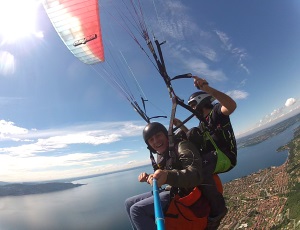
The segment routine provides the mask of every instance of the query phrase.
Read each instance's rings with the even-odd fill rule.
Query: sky
[[[90,66],[79,61],[66,47],[54,29],[40,1],[32,0],[0,0],[0,181],[17,182],[54,180],[92,175],[149,164],[149,153],[142,138],[142,131],[146,123],[133,109],[130,104],[115,87],[117,82],[112,84],[113,71],[119,71],[128,83],[131,92],[139,105],[143,108],[140,97],[146,98],[146,112],[149,117],[162,115],[169,117],[153,119],[168,126],[172,103],[163,80],[150,60],[124,27],[123,21],[116,12],[124,10],[124,6],[120,6],[108,0],[100,0],[100,17],[105,56],[105,62]],[[231,116],[231,121],[237,138],[269,126],[300,112],[300,4],[298,0],[283,1],[275,0],[271,1],[245,0],[213,1],[156,0],[141,2],[150,37],[154,36],[161,42],[166,41],[162,48],[169,77],[189,73],[206,79],[211,86],[231,96],[237,103],[237,108]],[[195,90],[192,79],[181,79],[172,82],[175,94],[185,101]],[[175,116],[183,121],[190,113],[179,107]],[[141,45],[147,49],[145,42],[139,35],[135,35]],[[193,127],[199,123],[193,118],[186,126]],[[132,17],[128,13],[125,18]]]

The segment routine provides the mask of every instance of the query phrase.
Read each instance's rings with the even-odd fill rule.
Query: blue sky
[[[106,62],[92,66],[86,65],[73,56],[60,39],[40,2],[32,0],[1,0],[0,19],[0,181],[30,181],[69,178],[101,173],[150,163],[141,134],[145,123],[116,89],[109,82],[112,73],[105,75],[102,70],[119,59],[123,65],[114,66],[114,70],[122,72],[125,76],[137,101],[141,105],[140,95],[149,100],[146,104],[148,116],[164,115],[169,117],[171,110],[171,101],[163,81],[147,57],[129,35],[120,25],[121,20],[112,17],[118,6],[111,6],[111,1],[106,0],[100,1],[100,14]],[[162,46],[168,73],[171,77],[185,73],[190,73],[207,79],[211,86],[230,95],[236,100],[238,107],[231,117],[237,137],[277,122],[300,111],[300,2],[296,0],[282,2],[278,0],[268,1],[201,1],[155,0],[142,3],[150,37],[154,33],[157,39],[167,43]],[[174,89],[179,97],[186,100],[195,90],[191,78],[173,82]],[[190,114],[178,107],[177,118],[184,119]],[[168,126],[169,120],[161,118],[156,120]],[[193,120],[188,123],[189,127],[197,125],[197,121]],[[138,36],[140,43],[144,46],[144,41]]]

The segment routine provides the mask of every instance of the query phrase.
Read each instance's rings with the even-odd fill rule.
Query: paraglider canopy
[[[43,3],[46,11],[55,29],[67,47],[78,59],[87,64],[93,64],[104,61],[104,53],[102,41],[99,12],[98,0],[91,0],[87,1],[79,0],[66,0],[62,1],[52,0],[44,0]]]

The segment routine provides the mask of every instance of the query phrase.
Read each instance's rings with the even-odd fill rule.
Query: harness
[[[229,158],[220,150],[211,136],[208,131],[205,131],[203,135],[204,135],[204,138],[209,140],[214,147],[217,155],[217,161],[216,166],[214,172],[215,173],[220,173],[225,172],[233,168],[234,166],[231,162]]]
[[[224,143],[220,143],[221,146],[220,146],[222,149],[222,145],[226,145],[228,149],[228,143],[230,143],[229,150],[234,152],[235,156],[236,154],[236,142],[234,134],[230,121],[223,125],[221,123],[215,124],[215,126],[214,128],[212,116],[214,110],[211,110],[209,114],[206,118],[207,124],[207,128],[210,134],[216,135],[219,140]],[[202,127],[204,125],[206,125],[202,123]]]
[[[164,214],[165,218],[165,226],[167,230],[179,230],[183,229],[198,230],[202,230],[206,229],[207,225],[207,217],[209,216],[210,208],[208,200],[203,196],[200,187],[197,186],[192,189],[188,191],[183,188],[178,188],[172,187],[170,193],[170,203],[167,209]],[[164,155],[160,155],[156,163],[152,150],[150,150],[150,157],[153,168],[155,172],[158,169],[174,169],[172,168],[180,169],[177,164],[178,164],[178,158],[173,156],[178,156],[178,144],[181,140],[186,139],[186,136],[181,136],[182,133],[180,133],[175,136],[174,140],[174,144],[173,155],[166,153]],[[222,184],[219,177],[216,175],[214,175],[214,179],[217,187],[220,193],[224,192],[223,191]],[[214,143],[213,139],[211,138],[212,142]]]
[[[210,208],[209,203],[202,194],[201,190],[196,186],[189,194],[183,197],[177,195],[172,199],[166,212],[165,213],[165,225],[167,230],[180,230],[184,229],[195,230],[202,230],[206,229],[207,225],[207,217],[209,216]],[[214,175],[214,179],[219,192],[223,194],[222,182],[221,184],[220,178],[216,175]]]
[[[226,172],[230,170],[236,165],[236,161],[232,162],[229,158],[223,151],[226,149],[227,150],[232,153],[236,156],[236,144],[233,132],[230,131],[230,127],[231,127],[229,122],[222,126],[223,125],[219,123],[215,128],[213,124],[212,123],[212,117],[213,109],[212,109],[209,114],[206,118],[207,123],[201,122],[199,127],[204,140],[204,147],[203,145],[204,150],[204,152],[207,147],[207,141],[209,141],[213,147],[217,155],[217,162],[216,167],[214,171],[214,173],[221,173]],[[214,140],[212,136],[212,135],[216,136],[217,139],[220,139],[219,142],[222,143],[227,146],[229,141],[230,142],[230,146],[229,150],[228,147],[222,148],[224,146],[218,146]],[[222,152],[221,148],[224,149]]]

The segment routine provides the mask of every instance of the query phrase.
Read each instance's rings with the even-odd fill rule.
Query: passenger
[[[145,172],[141,173],[138,177],[139,182],[146,182],[152,185],[153,178],[156,178],[158,187],[160,187],[165,184],[172,186],[172,191],[183,196],[187,195],[197,186],[201,184],[203,179],[202,174],[202,160],[199,152],[193,144],[186,140],[181,141],[175,145],[174,156],[170,156],[169,151],[168,133],[166,128],[161,124],[157,122],[147,124],[143,131],[143,138],[148,147],[153,153],[157,153],[157,164],[159,169],[154,172],[154,174],[149,174]],[[125,202],[125,206],[133,229],[144,230],[152,230],[156,229],[156,226],[154,218],[154,200],[152,192],[149,192],[128,198]],[[170,203],[170,191],[160,189],[159,194],[162,208],[164,212],[167,210]]]
[[[229,116],[236,108],[236,103],[231,97],[209,86],[208,82],[204,79],[194,76],[194,85],[201,90],[192,94],[188,101],[189,106],[196,110],[200,116],[201,119],[198,127],[193,128],[190,130],[178,119],[174,119],[174,125],[179,126],[181,125],[180,129],[187,133],[188,139],[195,144],[200,151],[203,162],[203,182],[201,186],[200,185],[202,193],[209,201],[211,209],[210,215],[208,219],[208,224],[207,229],[217,229],[222,219],[228,211],[226,207],[223,195],[218,191],[213,178],[213,174],[226,172],[232,169],[237,164],[237,147],[234,133]],[[218,100],[218,103],[212,104],[215,99]]]

